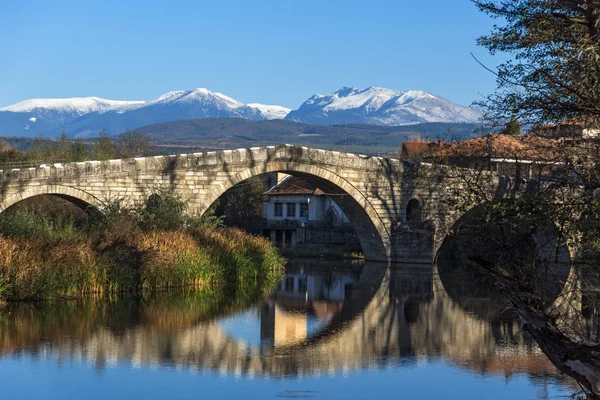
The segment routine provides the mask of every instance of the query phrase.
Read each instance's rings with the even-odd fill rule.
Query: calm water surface
[[[566,398],[576,391],[574,384],[559,374],[533,343],[519,332],[518,326],[508,315],[498,315],[499,302],[482,297],[470,297],[453,287],[460,280],[443,278],[421,266],[406,266],[390,269],[378,264],[336,263],[303,260],[290,262],[286,276],[276,292],[257,302],[251,301],[241,293],[170,293],[79,302],[12,305],[0,318],[0,399],[280,399],[284,398],[331,399],[465,398],[508,399]]]

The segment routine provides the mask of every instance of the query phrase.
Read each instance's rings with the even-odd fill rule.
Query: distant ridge
[[[480,115],[478,111],[458,105],[440,97],[421,91],[402,92],[379,87],[361,89],[345,87],[329,95],[313,95],[295,111],[282,106],[253,103],[245,104],[221,93],[202,88],[184,91],[174,91],[163,94],[153,101],[117,101],[94,97],[59,99],[31,99],[0,109],[0,136],[47,137],[57,137],[63,130],[73,137],[88,137],[97,135],[103,129],[113,135],[152,124],[190,119],[237,118],[254,121],[281,119],[318,125],[361,124],[387,126],[397,126],[431,122],[476,123]]]
[[[475,131],[481,125],[465,123],[429,123],[399,126],[349,125],[313,125],[284,120],[251,121],[237,118],[230,119],[196,119],[166,122],[137,128],[134,131],[146,134],[158,144],[164,144],[213,148],[225,148],[246,147],[286,143],[306,145],[314,147],[340,149],[362,147],[379,147],[383,150],[398,150],[403,142],[411,140],[463,139],[475,136]]]

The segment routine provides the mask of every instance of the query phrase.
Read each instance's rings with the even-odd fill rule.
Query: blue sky
[[[156,1],[68,0],[44,1],[8,0],[0,3],[0,107],[29,98],[48,97],[96,96],[121,100],[151,100],[168,91],[201,87],[224,93],[241,101],[283,105],[294,108],[314,93],[329,93],[343,86],[367,87],[373,85],[402,90],[416,89],[428,91],[465,105],[492,91],[495,86],[494,77],[471,58],[470,51],[491,67],[501,60],[489,56],[485,50],[476,46],[475,38],[490,31],[494,21],[477,11],[469,0],[367,0],[301,0]]]

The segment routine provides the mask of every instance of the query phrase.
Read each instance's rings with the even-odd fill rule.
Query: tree
[[[516,119],[515,118],[511,118],[511,119],[505,126],[500,133],[503,134],[507,135],[520,136],[521,134],[521,129],[520,125]]]
[[[3,140],[0,140],[0,153],[8,152],[8,151],[12,149],[9,143]]]
[[[263,204],[262,200],[265,189],[265,182],[259,177],[249,179],[236,185],[223,194],[219,200],[219,204],[216,209],[216,214],[225,217],[225,224],[232,226],[239,226],[249,230],[261,225],[257,224],[262,221]]]
[[[50,155],[52,151],[52,147],[50,144],[49,140],[37,137],[39,138],[34,138],[34,142],[31,149],[29,153],[30,153],[32,159],[38,161],[54,161],[49,159],[49,155]]]
[[[122,158],[130,158],[150,155],[154,154],[154,144],[148,135],[138,132],[127,132],[120,135],[117,140],[118,148]]]
[[[24,161],[28,158],[27,154],[12,148],[9,143],[3,140],[0,140],[0,163],[10,163]]]
[[[111,159],[115,159],[119,157],[119,152],[117,147],[107,132],[103,129],[99,134],[95,141],[93,148],[93,156],[96,160],[103,161]]]
[[[466,187],[461,194],[465,200],[464,209],[470,208],[469,199],[486,199],[477,210],[476,216],[459,229],[455,237],[463,261],[474,274],[490,282],[505,295],[510,306],[520,318],[524,330],[534,338],[542,350],[560,371],[576,379],[591,398],[600,398],[600,334],[592,337],[587,330],[583,306],[566,301],[564,310],[550,307],[546,298],[540,293],[537,281],[542,278],[554,280],[549,284],[566,285],[563,278],[541,274],[547,267],[541,256],[540,237],[548,235],[542,233],[554,229],[557,249],[568,244],[576,246],[585,257],[578,260],[577,271],[586,277],[584,284],[599,282],[597,269],[600,246],[600,207],[597,200],[600,184],[600,160],[595,142],[580,138],[573,138],[558,144],[548,140],[548,146],[554,146],[553,153],[551,179],[528,185],[528,191],[515,184],[513,192],[503,198],[485,196],[481,189],[486,182],[463,179]],[[586,128],[600,128],[600,0],[472,0],[481,11],[504,22],[495,26],[490,34],[478,39],[478,44],[492,52],[507,52],[515,58],[500,65],[497,71],[497,91],[478,104],[492,125],[498,126],[508,119],[517,120],[533,128],[545,123],[559,123],[573,119]],[[484,180],[489,178],[481,174],[476,176]],[[505,133],[512,131],[508,123]]]
[[[75,162],[86,161],[89,157],[89,151],[88,146],[80,139],[76,139],[72,144],[70,152],[69,160]]]
[[[71,161],[70,159],[72,147],[72,142],[65,131],[63,130],[59,138],[57,146],[52,150],[51,155],[52,161]]]
[[[585,119],[589,124],[597,125],[600,118],[600,2],[592,0],[473,0],[474,4],[483,12],[494,18],[503,20],[505,24],[497,24],[490,34],[479,38],[478,44],[488,49],[490,53],[505,52],[513,55],[514,59],[501,64],[497,71],[497,90],[484,101],[476,104],[485,109],[489,121],[495,124],[514,116],[528,125],[543,123],[558,123],[570,118]]]

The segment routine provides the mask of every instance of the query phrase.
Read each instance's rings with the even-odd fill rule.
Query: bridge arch
[[[50,195],[59,197],[67,200],[71,202],[75,205],[83,209],[87,209],[89,206],[100,210],[104,205],[104,203],[94,196],[82,190],[67,186],[59,185],[41,185],[37,186],[29,187],[5,198],[0,204],[0,213],[1,213],[10,207],[22,201],[32,197],[43,195]]]
[[[373,206],[362,192],[342,177],[335,173],[312,164],[297,162],[279,162],[273,161],[246,169],[233,175],[210,190],[206,201],[199,213],[204,213],[215,201],[229,189],[243,181],[262,174],[279,172],[300,177],[312,183],[327,193],[335,195],[334,200],[346,215],[354,226],[366,258],[371,261],[388,262],[392,255],[392,246],[389,231]]]
[[[479,204],[458,217],[450,226],[446,235],[442,237],[434,255],[434,272],[439,278],[439,283],[446,293],[457,305],[462,306],[473,314],[485,319],[493,317],[481,313],[480,310],[484,305],[494,310],[494,318],[498,316],[501,310],[506,310],[506,297],[491,282],[487,282],[480,276],[474,279],[473,270],[466,267],[470,249],[479,247],[475,242],[462,243],[465,238],[480,237],[482,230],[495,229],[491,226],[484,228],[480,219],[484,204]],[[578,297],[577,271],[572,262],[577,255],[572,246],[559,242],[559,227],[551,222],[548,226],[538,226],[539,230],[531,237],[539,267],[538,295],[554,307],[561,307],[561,312],[576,304],[573,300]],[[464,298],[477,299],[477,301],[466,304]],[[495,304],[491,308],[488,304]]]

